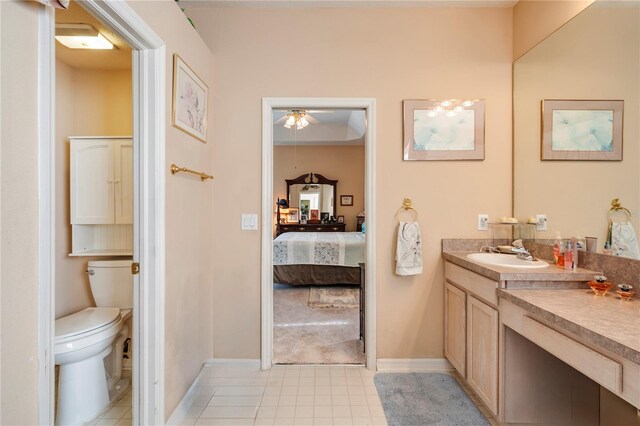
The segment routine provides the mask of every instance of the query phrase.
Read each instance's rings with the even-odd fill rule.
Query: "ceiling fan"
[[[294,127],[298,130],[302,129],[309,125],[309,123],[318,124],[319,122],[318,120],[309,114],[310,113],[316,114],[321,113],[333,113],[333,111],[327,110],[314,110],[294,109],[289,110],[285,110],[286,114],[278,120],[273,123],[278,124],[285,122],[284,127],[288,129]]]

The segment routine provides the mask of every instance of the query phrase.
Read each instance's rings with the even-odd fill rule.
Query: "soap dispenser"
[[[564,268],[568,270],[574,269],[573,268],[573,251],[572,244],[571,240],[568,240],[566,244],[566,248],[564,254]]]

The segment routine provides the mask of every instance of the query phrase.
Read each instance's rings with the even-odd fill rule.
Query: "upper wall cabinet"
[[[93,139],[71,138],[70,146],[71,164],[70,189],[71,193],[71,224],[132,224],[132,191],[133,187],[132,176],[133,169],[132,156],[132,139]]]
[[[130,255],[132,250],[133,196],[133,152],[132,139],[128,137],[70,137],[70,193],[72,236],[72,256],[90,255]]]

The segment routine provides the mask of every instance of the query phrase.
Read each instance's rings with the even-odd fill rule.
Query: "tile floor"
[[[132,425],[132,392],[130,388],[117,403],[110,409],[89,424],[92,425]]]
[[[236,367],[205,367],[198,386],[196,398],[181,424],[188,425],[387,425],[384,413],[373,380],[374,373],[362,367],[342,366],[275,366],[269,371],[260,371],[256,368]]]

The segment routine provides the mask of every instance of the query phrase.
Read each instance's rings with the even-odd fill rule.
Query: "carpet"
[[[424,425],[453,426],[488,426],[489,423],[451,375],[437,373],[379,373],[373,378],[381,399],[386,418],[389,426],[420,426]]]
[[[313,308],[338,308],[351,309],[359,307],[359,288],[347,287],[320,287],[312,286],[310,290],[308,305]]]
[[[363,343],[359,338],[359,309],[330,308],[316,309],[308,306],[310,286],[288,286],[274,283],[274,292],[273,363],[278,364],[364,364],[365,358],[363,350]]]

